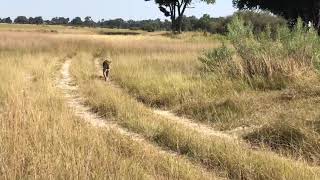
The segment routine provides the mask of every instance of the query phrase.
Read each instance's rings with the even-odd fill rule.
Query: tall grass
[[[319,162],[319,148],[317,127],[312,124],[318,124],[318,116],[319,112],[316,108],[319,104],[315,98],[319,91],[316,85],[319,83],[317,75],[317,37],[312,30],[308,30],[299,25],[292,31],[285,27],[279,27],[275,33],[268,30],[255,37],[252,32],[252,27],[244,25],[240,19],[236,19],[230,26],[230,32],[229,36],[231,44],[225,41],[225,45],[220,47],[214,38],[205,39],[186,35],[173,39],[162,37],[146,36],[129,37],[125,39],[119,36],[102,38],[107,44],[102,43],[101,51],[110,55],[113,59],[111,76],[113,80],[138,100],[152,107],[168,109],[177,113],[211,125],[222,130],[236,128],[242,126],[266,126],[262,129],[267,132],[257,131],[245,138],[265,148],[269,148],[283,155],[287,155],[300,159],[304,159],[316,164]],[[292,140],[291,134],[295,134],[297,129],[303,134],[300,142]],[[202,53],[201,49],[210,49],[201,57],[202,61],[197,61],[197,57]],[[294,128],[289,128],[289,133],[282,131],[293,124]],[[272,128],[277,129],[277,135],[271,136],[274,132]],[[284,128],[276,127],[281,121]],[[283,145],[278,142],[287,141]]]
[[[308,47],[304,51],[301,44],[306,43],[303,37],[300,44],[287,39],[291,47],[284,42],[287,29],[278,30],[278,35],[266,32],[259,37],[255,37],[248,34],[244,37],[264,48],[261,42],[266,41],[271,44],[286,44],[284,49],[291,49],[286,57],[294,57],[293,71],[281,71],[284,80],[277,84],[264,77],[257,80],[248,76],[235,76],[235,74],[245,74],[242,58],[239,54],[237,47],[232,47],[228,44],[207,56],[226,58],[226,62],[220,60],[209,65],[216,68],[210,71],[201,72],[202,63],[197,60],[203,49],[211,49],[219,46],[215,39],[185,35],[173,39],[157,35],[140,35],[132,37],[79,34],[45,34],[8,32],[0,34],[0,74],[3,79],[0,88],[0,157],[0,175],[4,178],[67,178],[154,179],[211,179],[217,176],[203,172],[203,168],[194,166],[186,157],[212,170],[233,179],[319,179],[319,168],[310,166],[303,162],[307,160],[317,165],[319,157],[319,118],[318,101],[319,89],[314,85],[317,81],[317,49]],[[129,129],[141,134],[154,143],[182,154],[183,157],[171,157],[152,149],[146,149],[143,144],[134,142],[112,131],[93,128],[87,125],[74,115],[72,110],[66,106],[65,99],[55,85],[56,75],[66,57],[73,58],[72,73],[80,86],[80,92],[95,111]],[[244,137],[249,141],[264,148],[277,151],[279,155],[263,150],[252,150],[245,145],[215,137],[210,137],[164,118],[159,117],[143,105],[136,101],[133,97],[149,105],[173,110],[181,114],[190,116],[203,122],[209,122],[217,128],[226,129],[240,126],[263,125],[260,129]],[[108,55],[113,58],[111,78],[125,90],[108,86],[97,77],[92,55],[97,56]],[[298,55],[307,58],[299,66]],[[294,55],[298,47],[302,47],[301,53]],[[302,161],[296,161],[281,155],[287,155]],[[304,70],[303,66],[310,68],[310,72]],[[288,79],[286,72],[293,74]],[[248,45],[246,39],[242,43]],[[262,76],[264,72],[257,71]]]
[[[203,123],[208,123],[216,128],[221,130],[252,126],[264,126],[264,132],[257,131],[245,138],[256,145],[274,150],[280,154],[292,156],[298,159],[305,159],[317,165],[319,161],[319,137],[318,132],[319,112],[318,108],[319,104],[316,97],[319,92],[316,66],[317,62],[317,50],[315,42],[307,45],[306,51],[300,51],[305,58],[301,64],[298,56],[294,55],[296,47],[303,47],[310,39],[316,42],[316,35],[299,26],[293,32],[286,28],[279,28],[278,33],[265,32],[257,37],[252,35],[250,27],[243,25],[239,19],[234,26],[234,32],[229,34],[234,46],[225,41],[225,46],[219,47],[219,43],[213,38],[206,39],[185,35],[181,38],[171,39],[164,37],[142,36],[122,38],[122,36],[99,38],[107,44],[102,43],[102,50],[113,58],[111,78],[135,98],[149,106],[171,110],[181,115],[190,117]],[[291,134],[296,134],[297,130],[303,134],[300,142],[292,141]],[[202,53],[201,49],[209,49],[202,57],[206,63],[203,71],[203,64],[196,59]],[[282,121],[283,128],[274,127]],[[277,129],[277,135],[271,136],[274,132],[272,128]],[[281,131],[293,125],[288,132]],[[231,36],[237,37],[233,42]],[[302,38],[297,43],[294,39],[298,39]],[[235,43],[242,43],[238,47]],[[279,144],[279,142],[287,141],[283,144]],[[169,49],[166,44],[170,44]]]
[[[319,60],[319,44],[320,40],[315,30],[304,27],[302,21],[299,21],[292,31],[287,27],[280,27],[272,34],[270,30],[262,33],[257,36],[253,36],[253,27],[250,25],[245,25],[244,21],[238,17],[235,17],[228,27],[229,32],[228,36],[233,44],[238,56],[232,61],[230,60],[226,62],[232,71],[228,71],[231,77],[244,79],[251,87],[259,89],[282,89],[297,81],[302,78],[313,76],[314,78]],[[212,67],[212,69],[222,69],[218,66]],[[212,61],[217,61],[211,57],[210,57]]]
[[[241,117],[243,112],[243,107],[239,106],[239,102],[227,96],[234,96],[234,89],[239,90],[243,89],[243,85],[233,84],[231,80],[223,80],[213,77],[203,76],[199,70],[201,65],[197,60],[198,55],[205,49],[217,47],[220,45],[213,37],[206,40],[202,38],[199,42],[195,37],[183,39],[170,39],[162,37],[152,37],[154,41],[149,41],[150,37],[146,37],[121,39],[117,37],[111,38],[104,38],[107,43],[105,50],[113,59],[111,76],[116,83],[122,87],[128,92],[139,100],[153,107],[168,109],[172,109],[179,114],[188,115],[203,122],[208,122],[215,123],[216,126],[226,128],[230,126],[224,123]],[[237,126],[235,122],[233,125]]]
[[[3,42],[1,47],[6,47],[0,51],[0,75],[1,79],[0,94],[0,173],[0,179],[215,179],[215,175],[206,173],[203,169],[193,165],[186,159],[172,156],[151,148],[147,148],[143,145],[119,134],[113,130],[98,129],[88,125],[81,119],[75,116],[73,110],[68,107],[65,98],[56,85],[60,67],[65,58],[71,55],[64,50],[75,51],[82,47],[86,49],[92,45],[89,40],[85,46],[81,40],[54,39],[40,35],[30,34],[12,34],[1,34],[0,39],[8,43],[8,48]],[[11,40],[4,40],[9,36],[13,36]]]
[[[291,88],[291,93],[284,92],[279,99],[293,100],[302,90],[308,87],[306,91],[313,91],[312,84],[319,83],[318,79],[319,49],[319,45],[320,39],[313,28],[304,27],[300,19],[292,30],[287,27],[280,27],[273,33],[268,29],[257,36],[253,35],[253,27],[249,24],[247,26],[241,18],[235,17],[228,28],[229,32],[228,36],[233,45],[233,48],[225,46],[211,51],[205,54],[204,58],[199,58],[203,65],[207,70],[207,75],[215,75],[224,78],[230,78],[236,83],[243,81],[251,88],[257,90],[281,90]],[[303,114],[302,119],[294,118],[288,114],[289,108],[283,110],[282,114],[272,120],[265,121],[266,125],[261,129],[244,137],[255,144],[266,146],[281,153],[288,154],[301,158],[301,156],[318,165],[320,152],[319,135],[307,122],[308,113],[302,113],[309,110],[300,104],[303,104],[302,100],[297,100],[295,104],[300,106],[299,114]],[[273,105],[279,104],[278,108],[286,105],[273,101]],[[235,55],[230,53],[235,50]],[[316,121],[313,116],[311,121]],[[268,111],[270,116],[273,112]]]
[[[92,106],[95,111],[99,112],[108,119],[112,118],[121,125],[131,130],[144,135],[147,138],[163,146],[183,154],[206,165],[207,167],[216,171],[216,169],[221,170],[227,173],[229,178],[240,179],[313,179],[319,177],[319,170],[311,168],[307,165],[303,163],[284,159],[272,153],[260,151],[252,151],[245,146],[231,141],[227,141],[218,137],[208,136],[179,124],[155,115],[149,110],[122,91],[114,87],[107,84],[95,76],[96,72],[93,60],[90,55],[84,53],[78,56],[73,59],[72,72],[76,79],[79,85],[81,94],[86,97],[88,104]]]

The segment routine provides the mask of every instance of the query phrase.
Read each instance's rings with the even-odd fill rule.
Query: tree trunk
[[[177,26],[176,15],[176,9],[175,5],[172,5],[170,12],[171,10],[171,18],[172,26],[171,24],[172,28],[172,33],[175,34],[177,29],[176,26]]]
[[[179,16],[176,23],[177,23],[176,26],[177,29],[176,29],[179,35],[180,33],[181,35],[182,29],[182,18],[184,17],[180,16]]]
[[[175,33],[177,28],[176,27],[176,19],[175,18],[171,18],[171,22],[172,24],[171,25],[172,33]]]

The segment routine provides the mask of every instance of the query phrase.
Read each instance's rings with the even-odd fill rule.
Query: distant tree
[[[139,25],[136,21],[132,20],[128,20],[127,23],[128,27],[131,29],[136,29],[140,26]]]
[[[125,23],[125,22],[122,18],[118,18],[111,21],[111,23],[112,23],[114,27],[119,28],[123,28],[123,26]]]
[[[94,22],[90,16],[86,16],[88,17],[85,17],[85,20],[83,24],[86,26],[90,27],[94,27],[96,23]]]
[[[213,20],[210,16],[209,14],[205,14],[199,19],[198,26],[201,30],[203,30],[209,32],[210,32],[210,28],[211,24],[213,21]]]
[[[69,23],[70,19],[69,18],[59,17],[55,17],[51,19],[50,24],[55,25],[65,25]]]
[[[51,21],[49,20],[44,20],[44,24],[49,25],[51,24]]]
[[[14,21],[15,24],[28,24],[29,22],[28,18],[27,18],[24,16],[18,16]]]
[[[194,1],[190,0],[154,0],[156,4],[160,5],[159,6],[159,10],[167,17],[170,17],[172,24],[172,31],[174,32],[181,33],[182,28],[182,24],[183,18],[186,8],[188,8],[191,4]],[[205,2],[208,4],[214,4],[215,2],[215,0],[199,0]],[[150,0],[144,0],[147,1],[152,1]]]
[[[269,0],[233,0],[234,5],[240,9],[259,9],[271,11],[273,13],[282,16],[288,20],[289,22],[294,23],[297,21],[298,17],[301,17],[306,24],[310,22],[312,22],[318,29],[320,33],[320,1],[318,0],[293,0],[295,1],[287,0],[279,0],[275,1]]]
[[[240,16],[244,21],[253,25],[253,32],[256,34],[260,33],[266,30],[267,26],[269,26],[273,32],[276,31],[277,27],[282,26],[287,24],[287,22],[284,18],[277,16],[274,15],[269,12],[259,12],[244,10],[246,11],[239,11],[235,13],[235,15]]]
[[[46,24],[57,25],[59,24],[58,21],[58,17],[55,17],[50,20],[46,21],[48,23]]]
[[[168,31],[171,30],[171,22],[167,20],[166,19],[163,23],[163,29]]]
[[[83,24],[82,19],[79,17],[75,17],[70,23],[71,25],[80,26]]]
[[[44,22],[43,18],[40,16],[36,17],[34,19],[34,24],[43,24]]]
[[[36,18],[30,17],[28,21],[29,21],[29,24],[43,24],[44,23],[44,19],[43,21],[42,17],[38,16],[40,17],[34,17]]]
[[[213,18],[212,20],[212,24],[211,22],[209,32],[211,33],[222,34],[226,34],[228,30],[227,29],[228,24],[231,22],[232,18],[231,16],[227,16],[229,17],[225,17]]]
[[[12,22],[11,18],[10,17],[6,17],[8,18],[2,19],[2,23],[4,23],[11,24]]]
[[[148,22],[144,24],[142,28],[144,31],[153,32],[157,29],[156,28],[154,24],[150,22]]]
[[[115,19],[106,21],[103,23],[105,27],[106,26],[107,26],[111,28],[123,28],[123,27],[125,23],[126,22],[122,19],[120,18]]]
[[[182,26],[182,30],[185,31],[192,31],[197,29],[197,26],[198,20],[195,16],[191,16],[189,17],[185,16],[183,17]]]
[[[34,18],[33,17],[29,17],[28,22],[30,24],[34,24]]]
[[[105,20],[103,19],[96,23],[96,25],[100,27],[111,28],[124,28],[133,30],[137,30],[154,31],[167,30],[171,30],[171,24],[168,20],[162,21],[159,19],[151,20],[138,20],[140,21],[130,20],[126,21],[122,19],[118,18],[119,19]]]
[[[140,23],[142,26],[142,30],[148,31],[149,32],[153,32],[157,30],[161,30],[161,27],[162,23],[160,19],[155,19],[157,20],[144,20],[140,21]]]

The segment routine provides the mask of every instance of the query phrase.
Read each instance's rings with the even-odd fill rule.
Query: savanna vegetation
[[[181,50],[180,48],[171,55],[170,50],[165,53],[154,52],[156,55],[149,53],[144,56],[137,56],[134,52],[128,57],[122,53],[118,56],[113,55],[117,62],[113,64],[114,70],[113,79],[129,93],[136,97],[140,101],[152,107],[167,109],[171,110],[180,115],[189,117],[221,130],[230,130],[240,127],[260,127],[244,137],[255,145],[265,146],[280,153],[289,154],[298,158],[304,158],[314,163],[319,164],[319,135],[317,101],[318,87],[319,39],[315,30],[304,28],[300,21],[293,30],[281,26],[273,32],[269,26],[266,31],[255,36],[252,24],[246,25],[242,19],[235,18],[229,26],[228,40],[224,39],[223,44],[212,50],[208,50],[200,55],[201,51]],[[205,44],[201,39],[201,45]],[[193,44],[198,41],[194,39]]]
[[[41,16],[36,17],[32,17],[18,16],[12,21],[10,17],[6,18],[0,19],[0,23],[4,23],[9,24],[13,23],[17,25],[21,24],[25,25],[28,24],[36,24],[40,26],[45,26],[44,30],[45,29],[49,29],[53,27],[47,25],[53,25],[66,26],[63,28],[72,28],[85,27],[93,29],[94,28],[103,28],[116,29],[116,31],[121,31],[124,29],[137,30],[150,32],[161,31],[169,31],[178,29],[170,21],[166,20],[155,19],[143,20],[125,20],[120,18],[114,19],[102,19],[96,22],[89,15],[83,19],[80,17],[76,17],[72,19],[63,17],[55,17],[50,20],[44,20]],[[283,18],[275,16],[268,12],[259,12],[244,10],[245,11],[240,11],[231,16],[214,18],[207,14],[204,14],[202,17],[198,18],[194,16],[190,16],[188,17],[182,14],[179,18],[180,23],[179,28],[178,26],[179,31],[187,32],[191,32],[195,31],[216,34],[221,34],[225,35],[227,32],[227,26],[228,24],[234,16],[240,16],[248,23],[252,23],[254,27],[254,33],[264,31],[268,24],[273,29],[279,26],[283,26],[288,22]],[[178,21],[178,17],[174,17]],[[37,28],[44,29],[39,27]]]
[[[289,21],[291,26],[292,25],[294,24],[298,21],[299,17],[305,24],[311,23],[318,31],[320,34],[320,1],[316,0],[306,0],[308,1],[301,0],[291,1],[285,0],[273,1],[273,2],[265,0],[233,0],[234,5],[238,8],[241,9],[253,9],[266,10],[271,12],[277,15],[281,16],[285,18]]]
[[[302,20],[298,20],[294,27],[287,28],[285,20],[269,14],[260,13],[259,18],[266,18],[263,22],[257,20],[254,12],[240,12],[222,23],[224,35],[216,34],[212,35],[200,32],[189,32],[177,35],[164,32],[149,32],[95,28],[57,26],[15,25],[0,25],[0,75],[1,79],[0,94],[0,177],[4,179],[76,179],[271,179],[320,179],[320,123],[319,96],[320,40],[316,29],[305,26]],[[84,106],[107,122],[116,123],[120,128],[106,128],[93,126],[84,121],[84,116],[79,115],[68,99],[72,98],[71,94],[66,95],[59,85],[62,80],[60,69],[70,61],[70,80],[75,88],[71,93],[80,98]],[[192,122],[207,125],[214,134],[191,127],[179,118],[174,119],[156,114],[154,109],[172,112],[180,117],[187,117]],[[103,79],[100,65],[106,57],[112,59],[111,70],[111,81],[106,83]],[[140,135],[143,141],[122,133],[119,129]],[[203,19],[203,26],[214,20],[205,15]],[[41,18],[32,18],[33,22],[38,22]],[[75,25],[79,18],[72,21]]]
[[[92,42],[84,38],[61,37],[35,33],[2,32],[0,36],[1,57],[0,66],[1,81],[0,92],[0,122],[1,126],[0,135],[1,146],[0,151],[0,179],[89,179],[194,179],[216,179],[215,173],[209,173],[195,165],[183,157],[162,153],[157,150],[144,145],[118,133],[114,130],[100,129],[91,126],[75,115],[73,110],[69,108],[61,91],[58,87],[59,71],[63,62],[74,55],[78,51],[82,52],[92,48]],[[67,47],[71,51],[64,51]]]

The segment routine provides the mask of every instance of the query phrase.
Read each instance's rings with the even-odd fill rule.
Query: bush
[[[225,46],[204,54],[204,58],[199,58],[204,65],[207,72],[218,73],[217,68],[226,75],[233,78],[240,78],[249,84],[252,88],[259,89],[282,89],[300,79],[298,78],[314,75],[316,69],[319,69],[320,43],[317,33],[313,28],[309,29],[304,26],[300,19],[292,31],[287,26],[278,27],[273,35],[269,26],[258,35],[254,35],[254,26],[251,24],[246,24],[244,20],[239,17],[235,17],[228,26],[228,37],[232,43],[236,52],[236,56],[231,56]],[[221,61],[223,61],[223,70],[222,69]]]
[[[149,32],[153,32],[156,31],[156,27],[152,24],[148,23],[150,24],[145,24],[142,28],[142,30]]]
[[[247,10],[243,10],[245,11],[239,11],[234,14],[234,16],[242,17],[241,18],[245,23],[245,25],[253,24],[253,34],[258,35],[265,32],[266,31],[270,31],[271,35],[275,34],[275,31],[276,33],[278,27],[285,26],[286,26],[287,22],[284,18],[277,16],[274,15],[269,12],[261,11],[263,12],[258,12]]]
[[[203,70],[207,72],[213,72],[218,73],[216,72],[222,73],[227,64],[228,64],[232,61],[232,57],[234,53],[230,48],[227,48],[224,44],[222,47],[211,50],[212,51],[205,52],[203,56],[199,58],[203,65]]]
[[[252,39],[253,37],[253,27],[251,23],[248,23],[248,25],[245,25],[245,21],[238,16],[235,16],[230,23],[229,25],[228,23],[228,34],[227,34],[230,40],[234,43],[241,42],[242,40],[243,39],[248,38]]]

